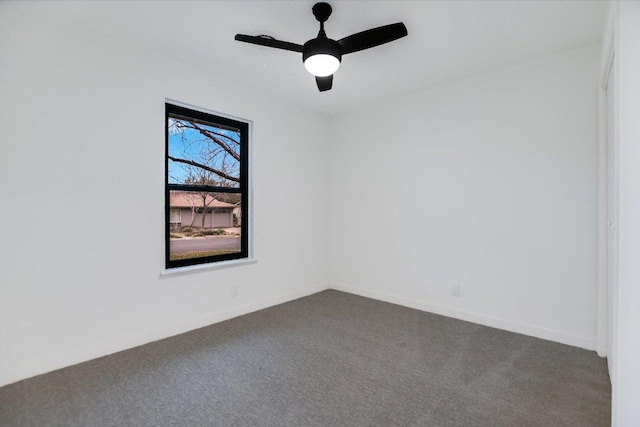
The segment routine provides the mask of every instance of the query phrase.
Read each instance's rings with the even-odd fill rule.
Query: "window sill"
[[[224,261],[214,263],[194,265],[192,266],[180,267],[169,269],[165,269],[160,272],[160,278],[183,275],[210,270],[215,270],[249,264],[254,264],[258,262],[258,260],[254,258],[247,258],[243,259]]]

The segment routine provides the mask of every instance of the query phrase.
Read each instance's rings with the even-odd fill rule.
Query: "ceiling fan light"
[[[309,57],[304,61],[305,68],[313,75],[319,77],[325,77],[331,75],[336,72],[340,65],[340,60],[334,56],[329,54],[322,53],[320,54],[316,54]]]

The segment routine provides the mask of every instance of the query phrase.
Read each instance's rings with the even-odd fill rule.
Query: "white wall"
[[[597,113],[599,46],[593,46],[493,72],[382,103],[334,119],[330,160],[331,164],[330,279],[333,287],[410,306],[595,350],[596,338],[598,152]],[[461,297],[451,296],[451,285],[461,285]]]
[[[640,180],[640,2],[620,2],[616,15],[617,24],[616,33],[616,64],[619,159],[619,251],[618,289],[617,326],[616,348],[614,353],[613,410],[613,426],[637,426],[640,419],[640,408],[638,404],[640,392]]]
[[[0,126],[2,150],[0,157],[0,333],[0,385],[187,330],[326,288],[326,231],[327,176],[326,119],[253,94],[249,83],[238,81],[222,71],[224,67],[195,68],[195,60],[151,46],[136,46],[137,41],[119,34],[99,32],[85,12],[92,2],[66,4],[5,2],[0,5]],[[258,264],[161,279],[159,275],[164,265],[164,105],[167,97],[254,121],[255,252]],[[229,287],[238,284],[240,296],[232,299]],[[128,220],[133,209],[140,218],[134,225]]]

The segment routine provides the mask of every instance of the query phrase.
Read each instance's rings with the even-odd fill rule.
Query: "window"
[[[170,218],[169,222],[172,227],[176,227],[181,226],[181,209],[174,208],[170,208]]]
[[[249,123],[165,103],[166,156],[165,161],[165,205],[166,269],[249,257],[248,242],[248,137]]]

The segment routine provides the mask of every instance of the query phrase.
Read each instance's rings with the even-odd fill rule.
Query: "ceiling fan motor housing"
[[[304,62],[310,57],[314,55],[321,54],[326,54],[336,57],[341,63],[342,53],[342,48],[338,42],[327,38],[315,38],[305,43],[303,47],[303,54],[302,61]]]

